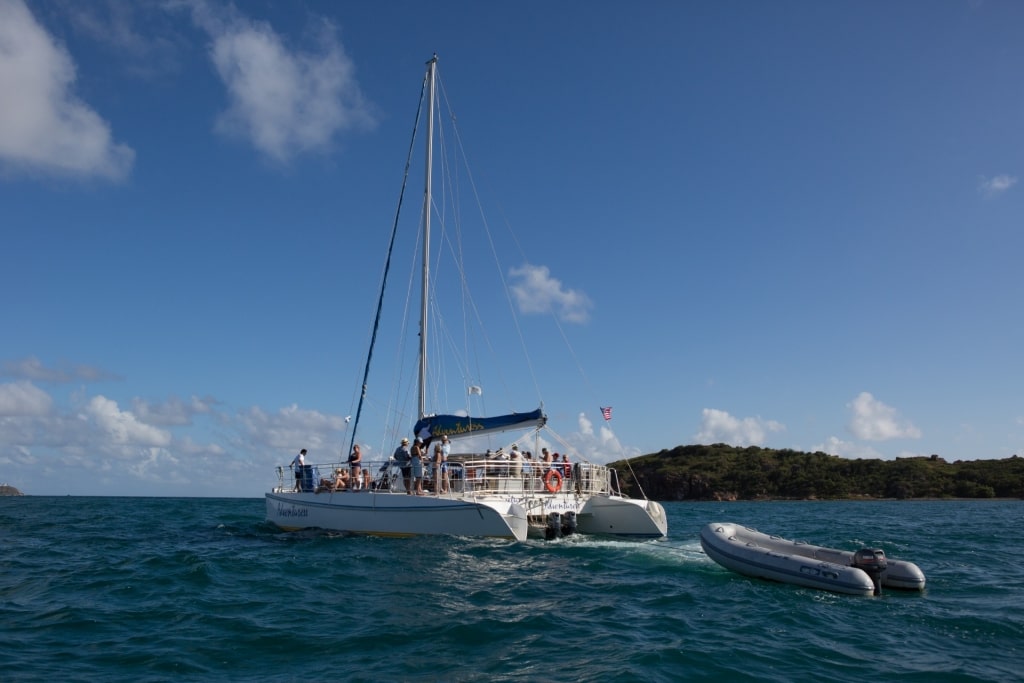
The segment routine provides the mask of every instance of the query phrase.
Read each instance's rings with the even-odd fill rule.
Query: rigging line
[[[580,374],[589,393],[595,404],[598,403],[598,399],[579,359],[575,352],[563,327],[556,314],[552,311],[551,315],[558,330]]]
[[[562,338],[593,400],[597,401],[597,396],[565,332],[556,314],[552,311],[551,315]],[[481,214],[482,219],[487,230],[488,237],[490,238],[489,224],[483,214],[482,205],[474,178],[468,171],[468,158],[458,130],[454,123],[456,118],[452,112],[453,131],[466,168],[471,188]],[[501,204],[500,200],[496,200],[499,212],[506,227],[507,232],[515,244],[523,261],[528,263],[528,259],[517,234],[513,231]],[[518,319],[515,315],[514,307],[509,300],[509,305],[513,312],[513,317],[516,321],[518,328]],[[503,275],[499,269],[502,276],[502,280],[507,296],[508,290]],[[446,92],[442,86],[442,91],[446,104],[448,104]],[[492,240],[491,245],[493,253],[495,248]],[[534,379],[535,386],[538,383]]]
[[[454,334],[440,308],[435,291],[431,299],[433,325],[438,329],[440,335],[434,335],[435,339],[441,338],[447,341],[449,347],[452,351],[461,350],[456,359],[458,368],[464,383],[464,389],[468,389],[472,377],[480,377],[479,359],[473,354],[477,368],[474,376],[470,365],[469,322],[471,313],[482,340],[493,358],[497,355],[471,292],[465,268],[461,239],[452,240],[448,231],[442,226],[443,236],[441,241],[452,255],[452,264],[456,272],[461,294],[463,327],[461,346],[456,343]],[[440,268],[440,252],[437,265],[437,273],[448,272]],[[485,411],[485,400],[481,398],[480,405]],[[467,400],[467,411],[472,414]],[[442,354],[437,354],[434,358],[440,358]],[[502,375],[499,364],[498,375]]]
[[[518,317],[515,312],[515,307],[509,295],[509,288],[499,262],[487,219],[483,212],[482,205],[474,176],[468,172],[469,165],[467,155],[452,112],[451,116],[453,133],[458,144],[458,148],[461,153],[464,165],[467,169],[467,175],[473,195],[476,199],[495,261],[499,265],[498,272],[524,353],[537,394],[541,396],[539,385],[531,363]],[[587,392],[593,402],[598,403],[598,396],[574,349],[562,324],[554,310],[551,310],[551,317],[582,379]],[[497,201],[498,209],[504,223],[524,262],[529,261],[516,233],[512,229],[500,201]],[[442,86],[441,91],[446,103],[450,107],[446,92]],[[620,445],[619,450],[621,457],[628,459]]]
[[[403,176],[398,202],[382,278],[374,324],[361,387],[361,392],[356,414],[353,424],[347,453],[341,454],[344,456],[351,452],[355,442],[359,421],[366,396],[370,367],[377,335],[379,329],[384,297],[402,206],[415,146],[422,111],[428,76],[425,74],[421,89],[421,93],[414,122],[413,130]]]
[[[442,274],[448,272],[448,268],[442,268],[441,251],[440,249],[434,257],[433,269],[435,286],[430,288],[428,300],[432,313],[428,318],[432,332],[429,337],[440,352],[441,341],[447,341],[446,347],[455,350],[459,348],[456,343],[438,302],[436,283]],[[449,203],[444,197],[453,192],[451,188],[451,172],[448,157],[443,153],[436,156],[440,162],[442,178],[440,200],[437,192],[431,199],[430,211],[438,218],[441,234],[440,243],[447,245],[452,254],[461,253],[453,245],[447,219]],[[438,352],[428,354],[430,361],[428,369],[428,377],[441,377],[445,375],[442,368],[446,354]],[[427,382],[433,405],[439,405],[439,389],[445,386],[441,382]],[[452,259],[460,276],[464,297],[468,291],[462,269],[462,260],[456,256]],[[444,150],[444,126],[438,126],[436,133],[440,137],[439,146]],[[407,320],[413,282],[410,280],[407,296],[406,315],[402,320]],[[465,381],[466,368],[462,362],[457,363]],[[419,253],[419,242],[413,254]],[[461,240],[456,241],[461,247]],[[424,218],[421,212],[420,221]]]
[[[444,368],[446,356],[442,350],[444,339],[450,339],[445,318],[438,301],[438,294],[443,276],[448,274],[442,260],[442,250],[439,246],[435,253],[429,256],[433,259],[432,278],[432,286],[428,294],[428,303],[431,313],[428,317],[431,333],[428,338],[432,343],[435,352],[428,354],[428,377],[441,378],[447,376]],[[441,235],[433,242],[440,244],[450,243],[448,228],[448,208],[455,203],[449,199],[449,162],[446,152],[446,138],[440,104],[436,101],[431,105],[435,107],[435,132],[437,143],[434,157],[438,170],[439,180],[437,189],[432,195],[429,209],[436,218],[436,225]],[[440,381],[428,382],[429,399],[434,413],[441,412],[441,406],[448,406],[447,383]],[[441,89],[441,78],[439,73],[435,71],[435,85]],[[457,348],[449,342],[452,349]]]
[[[545,429],[551,434],[555,441],[561,444],[563,448],[567,453],[571,453],[577,460],[590,464],[595,464],[582,455],[582,453],[572,445],[564,438],[556,432],[549,425],[545,425]]]
[[[446,335],[451,351],[456,352],[457,364],[468,386],[469,376],[481,377],[479,359],[469,342],[470,329],[468,324],[471,318],[475,320],[476,328],[492,357],[497,355],[478,307],[472,295],[467,274],[462,227],[461,202],[453,202],[452,220],[455,232],[454,241],[445,217],[448,207],[447,200],[442,208],[434,204],[434,212],[442,223],[442,234],[441,243],[446,246],[452,257],[451,262],[456,272],[461,294],[463,328],[461,352],[454,341],[454,336],[449,330]],[[442,168],[442,186],[444,194],[453,198],[461,194],[457,183],[452,179],[458,179],[459,174],[452,171],[454,166],[448,153],[439,154]],[[456,117],[447,98],[443,78],[438,72],[437,77],[438,88],[447,107],[447,117],[457,139]],[[431,294],[431,305],[434,312],[434,326],[440,314],[436,289]],[[445,144],[445,128],[442,124],[437,131],[441,139],[440,146],[445,150],[457,147]],[[508,386],[498,363],[498,378],[507,391]],[[436,265],[439,273],[443,272],[440,267],[441,250],[438,250]],[[466,167],[468,176],[468,164],[464,161],[462,166]],[[495,260],[499,273],[501,264]],[[467,411],[472,412],[467,400]],[[438,114],[438,120],[445,119]],[[474,363],[469,363],[472,355]],[[475,363],[475,375],[472,367]],[[481,407],[485,406],[481,399]]]
[[[626,456],[624,458],[627,468],[632,476],[633,480],[637,487],[641,495],[645,500],[649,500],[638,477],[633,469],[631,465],[631,460]],[[619,484],[621,492],[621,481]]]
[[[455,343],[455,336],[445,322],[437,297],[438,288],[433,292],[432,305],[435,311],[433,318],[435,324],[440,326],[451,350],[463,382],[461,395],[465,397],[465,405],[468,414],[473,414],[470,405],[468,389],[470,385],[470,332],[467,311],[473,304],[464,269],[464,249],[459,182],[459,174],[453,170],[454,166],[447,150],[453,148],[447,144],[446,126],[442,123],[438,124],[438,142],[442,152],[439,156],[441,171],[441,201],[437,208],[437,216],[441,226],[441,236],[440,243],[447,246],[452,255],[452,259],[458,278],[461,305],[462,335],[461,345]],[[443,79],[437,74],[437,84],[448,106],[448,118],[453,129],[456,119],[447,100]],[[435,269],[435,281],[443,274],[447,274],[447,268],[442,269],[441,259],[443,250],[439,248],[436,254]],[[437,104],[437,122],[446,120],[441,115],[440,99]],[[447,384],[437,383],[435,387],[435,395],[441,388],[447,388]],[[436,358],[439,365],[443,357],[439,354]],[[451,213],[450,224],[447,218],[449,209]]]
[[[441,94],[450,113],[452,132],[463,161],[463,165],[467,170],[467,176],[471,191],[476,201],[495,263],[499,265],[497,269],[517,333],[537,396],[541,396],[539,385],[526,345],[522,328],[510,295],[510,290],[500,263],[488,220],[484,213],[475,178],[469,171],[468,156],[459,131],[445,88],[439,80]],[[597,404],[597,394],[556,313],[552,309],[551,316],[583,381],[586,391]],[[512,229],[499,201],[498,208],[507,230],[518,250],[524,262],[528,261],[524,250],[516,234]],[[619,456],[629,462],[629,458],[617,440]]]
[[[437,310],[434,321],[441,320],[462,378],[467,413],[472,414],[468,391],[470,383],[470,336],[468,308],[475,310],[465,274],[460,193],[458,183],[459,174],[453,170],[454,165],[448,151],[452,146],[447,143],[446,126],[442,123],[446,118],[441,116],[441,98],[447,104],[447,117],[453,130],[456,124],[456,117],[447,96],[443,78],[440,72],[437,76],[437,84],[442,97],[437,101],[438,112],[437,116],[441,167],[441,183],[444,213],[438,212],[442,230],[441,244],[446,245],[452,254],[452,261],[458,275],[461,308],[462,332],[461,346],[455,343],[455,337],[444,322],[435,296],[433,304]],[[449,205],[451,209],[451,221],[455,234],[453,239],[446,216]],[[437,252],[437,269],[440,274],[442,249]]]
[[[481,359],[476,346],[471,343],[472,331],[469,312],[472,312],[479,330],[489,349],[492,359],[498,359],[492,346],[479,311],[476,306],[465,270],[465,242],[463,230],[463,212],[461,176],[456,170],[459,166],[445,154],[444,159],[445,176],[452,199],[452,209],[455,238],[453,244],[449,237],[446,242],[453,255],[453,261],[458,265],[462,329],[461,352],[461,369],[464,381],[466,409],[472,415],[470,387],[475,383],[482,384]],[[457,118],[447,97],[443,82],[441,82],[442,94],[448,109],[448,116],[452,130],[457,134]],[[506,389],[505,395],[510,395],[499,363],[495,363],[500,384]],[[485,398],[481,392],[479,402],[480,414],[487,414]],[[456,150],[454,145],[445,148]]]
[[[461,251],[455,248],[450,240],[445,241],[452,254],[454,265],[458,273],[463,300],[463,320],[469,320],[466,311],[471,312],[480,338],[492,358],[499,358],[478,307],[472,295],[465,268],[465,262],[461,255]],[[464,339],[463,347],[464,361],[460,363],[460,369],[464,374],[464,378],[470,378],[472,369],[468,364],[469,356],[469,347],[468,340]],[[501,369],[501,364],[495,370],[503,386],[507,391],[508,387]],[[450,345],[453,349],[457,348],[452,335],[446,330],[446,338],[450,340]],[[480,378],[479,359],[475,357],[477,369],[476,376]],[[468,337],[468,330],[465,326],[463,331],[464,337]],[[432,306],[437,307],[437,301],[432,299]],[[444,317],[437,313],[434,318]],[[482,407],[485,399],[481,399]]]
[[[587,391],[590,395],[591,399],[594,403],[600,403],[597,395],[569,339],[567,334],[556,313],[552,310],[550,315],[582,379]],[[498,201],[498,210],[507,228],[507,232],[511,236],[517,247],[524,261],[528,261],[526,254],[516,234],[512,229],[501,205],[500,201]]]
[[[406,297],[398,336],[399,342],[396,346],[394,365],[398,370],[393,373],[391,389],[388,393],[389,399],[384,412],[385,424],[382,433],[381,454],[388,454],[393,443],[406,431],[402,425],[414,423],[417,418],[408,408],[410,401],[415,401],[413,394],[416,388],[415,382],[405,385],[402,378],[406,376],[407,345],[410,316],[410,310],[413,304],[414,288],[417,283],[415,275],[416,271],[415,266],[419,254],[420,232],[416,231],[417,240],[415,247],[410,253],[412,265],[408,271],[414,275],[407,280]]]
[[[496,247],[487,218],[483,211],[482,202],[476,184],[474,176],[469,171],[469,160],[458,128],[455,124],[455,118],[452,114],[452,129],[463,164],[467,171],[467,178],[473,195],[476,200],[481,219],[494,262],[498,265],[496,269],[502,285],[502,289],[506,299],[533,384],[538,398],[542,395],[535,371],[527,349],[525,337],[510,294],[510,290],[499,260]],[[442,87],[442,94],[451,111],[445,91]]]

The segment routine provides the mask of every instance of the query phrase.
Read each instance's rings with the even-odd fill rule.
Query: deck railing
[[[542,463],[504,460],[470,455],[452,455],[446,464],[448,489],[452,495],[483,495],[576,493],[582,495],[620,493],[616,472],[603,465],[588,463]],[[368,490],[383,493],[405,493],[404,475],[400,466],[393,459],[386,461],[366,461],[360,465],[360,482],[354,486],[340,475],[351,471],[347,463],[323,463],[306,465],[298,478],[291,466],[277,466],[278,482],[274,492],[328,492],[340,490]],[[436,493],[434,464],[423,462],[423,489],[425,493]],[[443,471],[441,481],[446,482]]]

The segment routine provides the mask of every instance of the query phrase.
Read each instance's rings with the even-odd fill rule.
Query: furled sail
[[[452,415],[428,415],[419,420],[414,427],[414,435],[425,439],[447,435],[453,440],[458,438],[511,430],[543,427],[547,419],[542,408],[526,413],[514,413],[507,415],[483,418],[479,417]]]

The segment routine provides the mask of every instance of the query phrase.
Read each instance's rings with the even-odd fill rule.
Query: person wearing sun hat
[[[409,448],[409,438],[402,438],[400,446],[397,447],[392,457],[396,465],[398,465],[401,471],[406,492],[411,493],[411,456]]]
[[[513,444],[509,455],[511,463],[511,476],[516,479],[520,479],[522,474],[522,455],[518,448],[517,444]]]
[[[495,455],[495,459],[502,461],[502,464],[498,470],[498,475],[503,478],[509,477],[509,455],[504,452],[502,448],[499,447]],[[513,448],[516,448],[515,444],[513,444]]]

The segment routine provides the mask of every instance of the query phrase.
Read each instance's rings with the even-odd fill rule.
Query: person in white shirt
[[[295,490],[297,492],[302,490],[302,481],[307,450],[304,447],[295,457],[292,462],[291,465],[294,471],[295,479]]]

